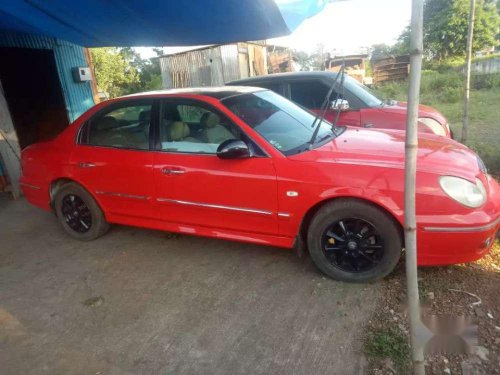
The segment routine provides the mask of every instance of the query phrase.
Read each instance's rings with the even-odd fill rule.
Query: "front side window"
[[[141,103],[139,104],[125,104],[119,107],[114,107],[109,111],[101,112],[89,121],[88,126],[82,139],[82,143],[95,146],[101,146],[132,149],[145,150],[149,150],[149,134],[151,123],[152,103]]]
[[[301,105],[306,108],[311,109],[320,109],[330,88],[319,81],[298,81],[296,82],[290,82],[290,88],[291,100]],[[331,96],[336,98],[337,94],[336,92],[333,92]]]
[[[268,141],[272,145],[287,156],[307,150],[314,131],[312,125],[315,119],[315,115],[303,109],[294,103],[271,91],[259,91],[249,94],[243,94],[225,99],[221,102]],[[336,136],[331,124],[323,120],[321,124],[314,143],[318,144],[328,139]],[[336,128],[340,132],[340,128]]]
[[[264,88],[275,92],[281,95],[283,95],[282,85],[279,83],[272,83],[262,82],[264,83],[259,83],[255,85],[255,86]]]
[[[231,139],[241,139],[241,132],[224,117],[213,110],[201,104],[192,102],[186,103],[169,101],[164,103],[162,113],[160,117],[160,142],[162,151],[190,153],[215,154],[219,145],[226,140]]]

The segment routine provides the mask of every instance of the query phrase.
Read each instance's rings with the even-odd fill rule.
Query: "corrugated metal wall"
[[[200,50],[196,50],[185,53],[161,57],[160,62],[163,84],[163,88],[201,87],[202,86],[219,86],[229,81],[239,79],[238,52],[237,44],[230,45],[217,46]]]
[[[64,41],[49,37],[28,34],[8,32],[2,32],[0,35],[0,47],[30,48],[37,49],[49,49],[53,50],[60,80],[69,120],[73,121],[84,112],[94,105],[92,91],[90,82],[77,83],[73,81],[71,68],[88,66],[85,56],[83,47]]]

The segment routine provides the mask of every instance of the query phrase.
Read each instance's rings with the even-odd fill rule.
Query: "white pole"
[[[467,40],[466,57],[465,84],[464,82],[464,104],[463,121],[463,125],[461,139],[462,143],[466,143],[467,139],[468,115],[469,106],[470,86],[471,57],[472,59],[472,46],[474,25],[475,11],[475,0],[470,0],[470,8]]]
[[[418,338],[418,330],[421,325],[417,269],[416,213],[415,206],[416,184],[416,168],[418,147],[417,126],[423,46],[423,0],[412,0],[410,52],[410,70],[408,96],[405,153],[405,175],[404,198],[404,226],[406,261],[406,268],[407,290],[410,326],[410,334],[412,353],[412,361],[414,374],[425,374],[423,346]]]

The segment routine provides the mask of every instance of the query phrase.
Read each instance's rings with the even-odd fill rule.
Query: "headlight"
[[[446,135],[446,132],[443,126],[437,121],[431,118],[425,117],[421,117],[423,118],[418,118],[418,121],[422,123],[428,127],[430,129],[431,129],[434,134],[444,136]]]
[[[482,182],[478,179],[476,179],[476,185],[467,180],[461,178],[450,176],[442,176],[439,180],[440,185],[444,192],[453,199],[462,204],[468,207],[475,208],[479,207],[485,203],[486,199],[486,191]]]

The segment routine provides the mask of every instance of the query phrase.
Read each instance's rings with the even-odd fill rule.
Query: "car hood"
[[[351,127],[347,127],[341,135],[329,142],[313,150],[288,157],[293,160],[324,162],[329,162],[358,165],[367,165],[392,168],[404,168],[405,140],[405,132],[394,130],[367,129]],[[477,155],[465,146],[451,139],[425,133],[419,135],[417,170],[446,175],[453,175],[473,181],[480,172]]]
[[[424,105],[419,105],[419,117],[427,117],[432,118],[442,124],[446,124],[447,122],[446,118],[439,111],[432,107]],[[390,104],[386,104],[381,108],[383,112],[403,114],[406,115],[407,111],[407,102],[394,101]]]

